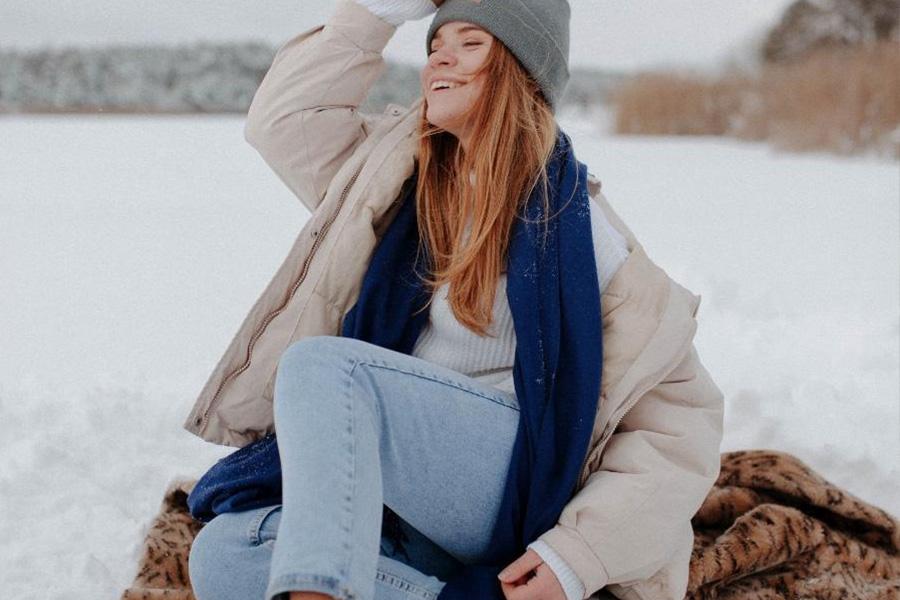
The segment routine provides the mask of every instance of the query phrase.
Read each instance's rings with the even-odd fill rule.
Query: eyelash
[[[467,42],[462,45],[467,46],[471,44],[474,45],[481,45],[481,42],[474,41],[470,42]],[[432,49],[428,52],[428,56],[429,55],[435,52],[437,50]]]

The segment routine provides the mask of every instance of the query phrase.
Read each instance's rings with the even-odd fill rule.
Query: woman
[[[427,0],[339,0],[331,20],[292,39],[280,49],[249,110],[246,137],[313,214],[213,372],[184,427],[209,442],[244,447],[277,429],[284,503],[218,514],[199,532],[190,554],[191,577],[197,598],[437,598],[578,599],[605,591],[622,598],[683,598],[693,538],[690,520],[718,476],[723,397],[701,364],[692,343],[699,299],[655,265],[585,172],[552,116],[567,79],[569,5],[563,0],[449,0],[438,7]],[[432,13],[421,98],[405,111],[393,104],[379,117],[356,111],[385,66],[380,53],[400,22]],[[400,518],[381,519],[386,506]]]

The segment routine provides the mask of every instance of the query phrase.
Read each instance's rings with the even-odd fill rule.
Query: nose
[[[429,64],[433,67],[441,65],[453,65],[457,61],[455,53],[451,50],[447,49],[447,45],[443,45],[442,47],[434,51],[429,55],[428,60]]]

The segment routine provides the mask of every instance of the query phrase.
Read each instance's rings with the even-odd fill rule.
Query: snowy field
[[[281,261],[308,214],[242,138],[242,117],[125,117],[120,116],[0,118],[0,332],[4,348],[0,358],[0,594],[6,599],[115,599],[132,580],[143,538],[167,484],[176,477],[195,477],[232,449],[208,445],[180,428],[196,396],[237,327]],[[606,195],[655,260],[676,279],[702,297],[697,344],[702,359],[727,397],[724,449],[771,448],[793,452],[828,479],[866,500],[900,516],[900,223],[898,163],[879,159],[784,154],[762,145],[703,138],[622,138],[607,136],[586,118],[568,114],[560,119],[580,158],[603,182]]]

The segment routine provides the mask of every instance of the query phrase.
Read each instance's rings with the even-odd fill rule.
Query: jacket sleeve
[[[701,363],[693,343],[682,360],[665,379],[641,397],[626,414],[604,448],[600,464],[565,507],[556,526],[538,537],[552,547],[573,569],[584,584],[586,598],[608,584],[625,584],[650,577],[665,565],[676,551],[678,535],[700,507],[716,480],[720,470],[720,448],[723,426],[723,395]]]
[[[352,0],[338,0],[335,10],[327,22],[295,36],[279,48],[250,105],[244,131],[245,138],[259,153],[280,178],[312,213],[321,202],[330,182],[343,163],[366,137],[381,116],[360,114],[357,109],[386,68],[381,52],[397,28]]]

